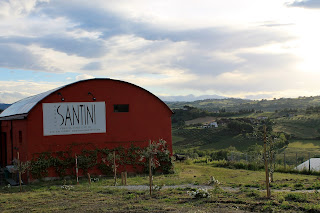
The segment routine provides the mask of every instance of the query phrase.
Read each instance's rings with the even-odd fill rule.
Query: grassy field
[[[216,119],[216,117],[208,116],[204,117],[198,118],[191,120],[185,121],[186,126],[187,125],[196,124],[203,123],[207,123],[214,122]]]
[[[242,137],[241,135],[234,136],[227,133],[221,133],[221,128],[186,128],[182,129],[175,129],[172,131],[173,137],[172,136],[173,141],[173,145],[174,149],[193,148],[198,148],[202,150],[212,149],[216,150],[229,148],[231,146],[235,147],[238,150],[243,151],[247,149],[251,145],[256,144],[262,144],[262,142],[255,139]]]
[[[295,166],[296,165],[296,161],[297,159],[297,164],[299,164],[309,159],[309,153],[311,158],[320,157],[320,140],[304,140],[294,139],[296,140],[291,140],[287,147],[284,149],[279,153],[278,154],[276,159],[283,162],[284,160],[284,154],[285,152],[286,162],[287,164]]]
[[[264,172],[260,171],[256,172],[243,170],[234,170],[222,168],[215,168],[210,165],[196,165],[189,161],[185,163],[176,163],[175,168],[175,174],[169,175],[156,175],[154,178],[154,184],[159,185],[171,185],[192,184],[199,186],[207,184],[210,179],[210,176],[214,176],[221,184],[209,191],[212,197],[202,198],[194,198],[188,195],[187,191],[192,191],[192,188],[170,188],[157,191],[150,197],[147,190],[130,190],[114,188],[110,188],[113,182],[111,178],[102,179],[89,185],[86,180],[82,180],[79,185],[75,185],[75,182],[71,180],[65,181],[41,182],[24,186],[24,192],[19,193],[19,188],[13,187],[9,188],[5,186],[0,189],[0,212],[88,212],[204,212],[278,211],[290,210],[291,211],[307,211],[320,212],[320,195],[317,191],[320,187],[319,176],[275,173],[275,180],[272,184],[272,197],[267,200],[264,189]],[[145,185],[149,182],[147,176],[135,176],[128,178],[128,185]],[[68,186],[73,186],[69,190],[61,188],[64,183]],[[310,189],[316,190],[311,192],[299,191]]]
[[[244,151],[251,145],[256,144],[262,144],[262,141],[252,138],[242,137],[238,135],[233,135],[232,133],[224,132],[225,127],[221,126],[217,128],[210,128],[206,129],[187,126],[178,128],[174,128],[172,132],[173,138],[173,145],[175,149],[196,148],[204,150],[207,149],[212,149],[216,150],[221,149],[225,149],[231,146],[235,147],[240,151]],[[311,114],[307,114],[303,112],[289,113],[280,112],[276,113],[272,112],[266,112],[262,113],[253,113],[244,115],[229,117],[234,119],[239,118],[251,118],[266,117],[270,118],[273,123],[273,132],[283,132],[293,137],[289,138],[289,143],[293,143],[299,139],[303,144],[310,143],[318,143],[317,140],[320,136],[320,114],[315,113]],[[315,155],[320,151],[312,148],[309,149],[303,145],[298,148],[296,144],[296,149],[289,144],[289,146],[287,150],[289,153],[298,151],[303,152],[310,152]],[[199,118],[190,121],[198,121],[209,117],[204,117],[203,118]]]
[[[301,114],[296,116],[288,118],[289,117],[283,117],[275,119],[274,118],[275,125],[274,130],[280,132],[285,132],[299,138],[308,139],[315,138],[320,136],[320,115],[318,114],[306,115],[301,115]]]

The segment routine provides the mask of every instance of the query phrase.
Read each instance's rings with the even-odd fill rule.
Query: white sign
[[[106,133],[106,119],[105,102],[68,102],[66,103],[43,103],[43,126],[44,136],[55,135],[83,134],[92,133]]]

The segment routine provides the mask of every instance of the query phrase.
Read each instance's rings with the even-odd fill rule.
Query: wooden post
[[[276,162],[275,158],[276,160],[275,151],[273,154],[273,172],[275,172]]]
[[[121,172],[121,185],[124,185],[124,172]]]
[[[298,164],[297,161],[297,151],[296,153],[296,169]]]
[[[114,160],[113,158],[114,170],[114,185],[116,186],[117,177],[116,174],[116,169],[117,171],[116,164],[116,155],[114,150],[113,152],[113,156]]]
[[[269,179],[268,164],[266,152],[267,141],[265,140],[267,140],[266,137],[266,127],[265,125],[263,126],[264,132],[264,156],[265,166],[266,182],[266,186],[267,196],[269,199],[271,195],[269,185]]]
[[[309,173],[311,170],[311,162],[310,151],[309,154]]]
[[[284,153],[284,170],[286,170],[286,159],[285,150]]]
[[[75,153],[75,158],[76,172],[76,178],[77,184],[79,184],[79,180],[78,171],[78,165],[76,164],[78,164],[77,160],[77,156]]]
[[[22,192],[22,181],[20,167],[21,167],[20,163],[20,159],[19,152],[17,152],[17,159],[18,163],[17,161],[18,166],[19,180],[20,192]]]
[[[91,177],[89,173],[87,173],[89,183],[91,186]]]
[[[274,171],[273,166],[273,159],[274,155],[273,157],[273,152],[274,151],[270,150],[270,171],[271,169],[270,176],[270,181],[273,182],[273,175]]]
[[[126,170],[124,174],[125,176],[125,185],[127,185],[127,172]]]
[[[150,153],[149,160],[149,181],[150,193],[150,197],[152,194],[152,164],[151,166],[152,160],[152,149]],[[149,141],[149,146],[151,150],[151,142],[151,141]]]

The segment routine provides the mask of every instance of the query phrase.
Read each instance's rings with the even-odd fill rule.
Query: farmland
[[[320,136],[320,116],[319,107],[317,106],[319,97],[301,97],[294,99],[281,99],[254,101],[249,101],[234,99],[197,101],[189,103],[172,103],[171,106],[176,113],[173,116],[173,129],[172,133],[174,150],[186,153],[186,150],[204,150],[208,153],[217,150],[232,148],[243,153],[247,153],[249,148],[256,144],[260,145],[264,144],[262,139],[254,136],[256,131],[247,130],[235,131],[230,123],[238,122],[244,129],[246,125],[252,126],[252,129],[256,129],[267,120],[272,127],[272,134],[277,134],[277,139],[282,134],[282,138],[286,138],[283,145],[277,149],[278,162],[281,163],[284,153],[287,153],[287,163],[293,165],[307,159],[310,152],[310,157],[320,156],[320,151],[318,147]],[[203,128],[203,125],[213,120],[217,122],[219,126],[218,128]],[[310,148],[310,144],[314,144],[314,147]]]
[[[19,193],[19,188],[5,186],[1,186],[0,193],[0,212],[75,212],[174,212],[230,212],[263,211],[320,212],[320,192],[320,182],[319,173],[307,171],[299,173],[294,170],[295,165],[301,163],[311,157],[320,157],[320,113],[317,108],[309,108],[306,102],[314,104],[318,104],[318,97],[314,98],[300,98],[304,106],[293,103],[298,109],[285,109],[293,100],[279,100],[252,102],[250,106],[263,106],[266,111],[244,108],[248,103],[239,101],[240,109],[234,100],[220,101],[222,107],[206,109],[217,103],[209,101],[203,102],[196,102],[197,106],[205,108],[197,108],[192,105],[184,109],[178,108],[172,118],[172,128],[173,151],[189,158],[184,162],[175,162],[174,174],[158,174],[154,176],[153,183],[158,187],[150,197],[148,189],[148,177],[144,175],[131,175],[128,179],[128,186],[120,186],[120,180],[117,187],[113,187],[113,179],[109,177],[100,178],[98,182],[89,183],[84,177],[77,186],[74,178],[49,182],[42,182],[30,184],[23,187],[23,193]],[[274,179],[270,184],[271,188],[271,199],[266,197],[262,152],[263,139],[259,135],[260,127],[264,124],[271,127],[270,136],[275,137],[280,145],[275,148]],[[208,196],[197,198],[191,196],[189,192],[195,193],[198,188],[208,189]],[[219,127],[203,128],[203,124],[214,121],[219,123]],[[220,184],[213,184],[211,177],[215,178]],[[238,111],[232,111],[233,107]]]
[[[0,212],[45,212],[49,211],[54,212],[85,212],[89,211],[98,212],[202,212],[269,211],[320,211],[320,196],[317,190],[320,189],[320,182],[317,176],[280,173],[275,173],[272,185],[272,195],[270,199],[266,198],[264,179],[264,171],[234,170],[214,167],[210,164],[198,164],[188,161],[184,163],[175,163],[175,174],[154,176],[154,184],[161,186],[165,183],[166,187],[156,190],[151,197],[146,189],[135,189],[131,186],[147,185],[148,179],[145,175],[128,177],[128,188],[113,187],[113,178],[100,178],[100,180],[89,185],[86,179],[81,180],[79,185],[76,185],[74,179],[36,183],[24,186],[24,192],[19,193],[19,188],[5,186],[0,189]],[[210,187],[208,192],[212,196],[204,198],[193,198],[187,192],[199,187]],[[208,185],[211,175],[221,183],[218,185]]]

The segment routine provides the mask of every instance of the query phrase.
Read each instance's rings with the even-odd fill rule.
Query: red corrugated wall
[[[114,148],[119,146],[128,147],[132,144],[139,146],[147,146],[149,140],[154,140],[165,139],[172,154],[171,125],[171,118],[172,112],[166,105],[155,96],[143,89],[132,84],[120,81],[112,80],[93,79],[93,80],[84,81],[69,85],[52,94],[45,98],[31,110],[26,120],[22,120],[12,121],[14,129],[13,130],[14,145],[18,146],[23,160],[27,159],[31,160],[34,153],[64,151],[73,143],[78,144],[73,150],[79,152],[83,149],[106,148]],[[106,133],[79,134],[67,135],[43,136],[43,120],[42,103],[57,103],[61,102],[61,96],[57,95],[59,91],[64,98],[64,102],[92,102],[92,96],[88,95],[88,91],[92,93],[98,102],[104,101],[106,105]],[[118,113],[114,112],[113,104],[129,104],[129,112]],[[2,127],[2,130],[7,132],[7,141],[10,141],[10,136],[9,127]],[[22,131],[23,141],[21,144],[18,143],[19,131]],[[3,126],[6,122],[10,125],[11,121],[3,121]],[[11,160],[10,153],[7,158]]]

